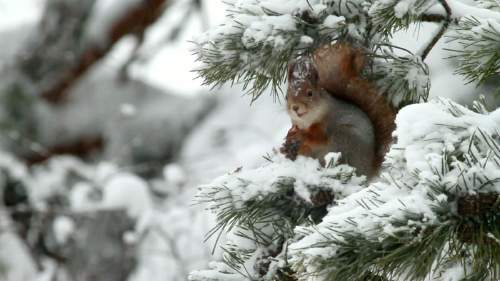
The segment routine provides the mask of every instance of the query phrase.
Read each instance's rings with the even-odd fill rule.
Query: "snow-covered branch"
[[[353,168],[338,163],[339,154],[330,154],[328,160],[329,166],[323,169],[315,159],[299,157],[295,162],[276,154],[265,166],[251,170],[239,170],[219,178],[210,184],[201,187],[197,197],[201,203],[206,203],[208,208],[217,215],[217,224],[208,235],[219,235],[223,232],[227,232],[227,242],[221,247],[224,251],[222,263],[214,263],[209,270],[197,271],[191,274],[190,280],[270,280],[276,275],[286,274],[287,245],[294,236],[294,226],[313,221],[319,221],[326,210],[326,206],[339,199],[361,190],[366,184],[365,178],[356,176]]]
[[[387,163],[389,168],[380,181],[372,184],[367,188],[338,202],[318,226],[307,227],[300,230],[306,236],[290,246],[293,266],[299,274],[299,280],[307,281],[318,280],[361,280],[368,273],[390,278],[396,276],[401,280],[421,280],[428,278],[435,280],[449,280],[441,275],[459,263],[467,266],[467,270],[461,273],[460,278],[470,277],[474,280],[486,280],[498,278],[498,254],[482,255],[482,251],[496,251],[500,249],[489,236],[499,237],[498,208],[493,201],[497,201],[500,191],[500,136],[498,130],[500,123],[500,110],[487,114],[478,114],[448,100],[443,100],[405,107],[398,116],[396,134],[398,141],[389,152]],[[485,208],[477,208],[478,204],[483,204]],[[483,260],[475,264],[472,260]]]

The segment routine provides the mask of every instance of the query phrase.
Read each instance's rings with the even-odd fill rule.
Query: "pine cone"
[[[280,149],[280,152],[285,155],[285,157],[291,160],[296,160],[302,141],[301,141],[297,139],[293,139],[287,138],[287,139]]]
[[[317,192],[310,198],[312,200],[311,201],[315,207],[320,207],[328,205],[332,203],[335,197],[330,191],[321,190]]]
[[[500,198],[498,194],[494,193],[488,193],[486,194],[478,194],[478,195],[459,197],[457,204],[457,211],[460,216],[469,217],[480,216],[486,214],[486,213],[500,210]]]
[[[299,151],[301,147],[303,144],[303,138],[304,138],[303,134],[296,126],[292,126],[289,130],[285,139],[285,141],[280,149],[280,152],[285,155],[285,157],[291,160],[295,161],[298,155],[299,155]]]
[[[485,194],[482,194],[460,197],[457,202],[457,213],[464,218],[475,218],[483,216],[489,213],[494,213],[500,211],[500,198],[498,194],[494,193],[489,193]],[[465,222],[460,225],[458,231],[458,238],[465,243],[477,243],[481,244],[486,243],[494,243],[491,238],[478,235],[478,226],[471,219],[467,222]]]

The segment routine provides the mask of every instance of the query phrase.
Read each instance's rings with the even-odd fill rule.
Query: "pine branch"
[[[367,73],[377,82],[378,87],[397,108],[401,108],[406,105],[426,101],[430,90],[430,80],[428,66],[424,63],[420,57],[413,54],[409,51],[405,49],[390,45],[379,45],[378,53],[372,54],[374,61],[374,65],[371,73]],[[407,54],[407,56],[395,55],[394,48]]]
[[[500,136],[496,130],[479,128],[471,134],[471,129],[478,125],[490,126],[499,122],[494,120],[490,123],[483,119],[467,126],[456,126],[476,115],[466,108],[445,100],[438,103],[434,111],[441,111],[448,116],[442,118],[450,124],[436,124],[424,130],[436,138],[431,140],[424,135],[404,140],[410,146],[409,151],[391,150],[389,158],[419,153],[414,149],[422,144],[422,149],[433,147],[434,151],[439,147],[443,148],[440,154],[432,153],[432,157],[421,156],[428,164],[428,169],[407,171],[404,159],[388,159],[394,164],[381,181],[354,195],[345,199],[339,207],[333,207],[320,225],[310,228],[303,240],[291,245],[293,266],[300,278],[307,280],[310,275],[315,280],[343,280],[364,281],[367,275],[374,275],[383,279],[422,281],[453,269],[458,263],[466,267],[462,279],[471,281],[494,280],[500,278],[500,198],[498,191],[500,181]],[[426,122],[414,123],[410,119],[406,125],[420,127]],[[456,138],[452,141],[444,135],[452,133]],[[418,157],[412,157],[412,165],[419,161]],[[399,194],[396,202],[389,194]],[[410,117],[406,115],[399,117],[403,120]],[[481,112],[486,108],[476,106]],[[314,267],[302,267],[304,263]],[[408,114],[418,113],[410,110]],[[399,128],[403,131],[410,128]]]
[[[429,53],[435,45],[444,34],[446,30],[447,30],[451,20],[451,10],[449,6],[446,1],[447,0],[439,0],[439,2],[444,8],[446,12],[446,16],[439,31],[432,39],[426,47],[423,52],[421,56],[422,57],[422,61],[424,61]]]
[[[500,72],[500,26],[496,21],[482,20],[475,18],[463,18],[447,37],[449,43],[454,42],[458,46],[453,48],[444,49],[452,53],[448,58],[457,61],[457,65],[456,73],[464,76],[468,83],[476,82],[478,84],[484,83],[487,79],[496,75]]]
[[[349,38],[353,40],[371,42],[375,40],[366,40],[371,34],[366,27],[369,21],[359,0],[349,0],[347,1],[325,1],[324,5],[305,6],[299,1],[286,7],[287,12],[279,13],[269,8],[258,6],[265,4],[259,1],[235,5],[230,3],[230,15],[227,22],[212,32],[208,32],[205,36],[196,42],[196,48],[194,52],[197,58],[203,65],[196,70],[205,84],[214,87],[219,87],[226,83],[235,84],[242,84],[244,89],[256,100],[266,89],[271,88],[271,93],[276,96],[282,93],[282,86],[286,79],[286,73],[288,62],[298,56],[311,52],[323,44],[331,43],[344,38]]]
[[[419,17],[418,21],[429,22],[440,23],[447,20],[447,17],[440,14],[424,14]]]
[[[286,264],[287,257],[286,252],[287,242],[295,236],[294,230],[296,226],[319,222],[326,212],[326,206],[332,203],[334,197],[341,198],[350,193],[361,189],[365,183],[364,178],[355,176],[354,169],[345,165],[337,165],[338,157],[331,160],[326,168],[319,167],[318,160],[301,158],[296,163],[282,157],[276,157],[275,161],[255,171],[240,171],[233,174],[224,176],[216,180],[213,185],[202,187],[197,197],[200,203],[206,203],[210,209],[217,215],[217,225],[206,235],[208,237],[225,232],[239,240],[235,242],[230,241],[220,248],[224,251],[222,263],[232,270],[232,274],[242,276],[249,280],[261,280],[265,275],[267,281],[279,275],[288,275],[286,267],[279,264]],[[293,177],[282,175],[298,168],[310,168],[306,174],[302,175],[295,173]],[[205,275],[201,272],[192,280],[202,280]],[[255,184],[252,179],[258,173],[260,180]],[[328,200],[314,200],[318,196],[324,199],[326,193]],[[249,267],[248,261],[256,262]],[[215,271],[221,274],[220,269]]]
[[[386,36],[390,36],[396,31],[408,28],[413,23],[418,22],[423,18],[435,20],[439,18],[436,16],[426,16],[425,13],[428,9],[434,5],[436,0],[417,0],[412,6],[403,1],[396,1],[392,0],[390,1],[375,1],[371,7],[369,13],[375,26],[376,31],[385,35]]]

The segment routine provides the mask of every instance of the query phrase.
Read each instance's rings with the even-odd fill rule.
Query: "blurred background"
[[[18,281],[29,280],[73,281],[86,280],[185,281],[190,270],[204,268],[218,253],[211,253],[215,240],[203,241],[213,219],[200,205],[194,204],[197,187],[224,173],[242,167],[253,168],[265,161],[262,157],[280,145],[290,124],[283,104],[266,94],[251,104],[239,86],[211,90],[203,86],[192,70],[196,68],[190,40],[224,20],[224,4],[219,0],[0,0],[0,280]],[[432,78],[431,96],[447,96],[466,104],[479,94],[495,92],[498,82],[493,81],[480,88],[464,84],[462,77],[453,75],[452,62],[442,60],[446,55],[441,49],[446,42],[441,42],[428,59]],[[415,51],[435,27],[430,24],[397,34],[395,43]],[[493,95],[487,95],[494,102]]]
[[[224,6],[220,0],[0,0],[0,231],[0,280],[136,280],[187,280],[188,271],[205,267],[212,256],[213,241],[204,242],[204,236],[211,227],[210,214],[194,203],[197,186],[239,166],[253,167],[264,161],[262,157],[280,143],[287,129],[288,119],[282,106],[266,96],[250,106],[250,98],[243,97],[240,88],[217,89],[210,92],[196,77],[191,39],[224,19]]]

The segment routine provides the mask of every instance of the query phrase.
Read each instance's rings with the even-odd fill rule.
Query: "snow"
[[[136,281],[184,280],[190,271],[207,267],[207,262],[213,257],[211,253],[215,238],[205,242],[205,234],[214,226],[214,217],[204,210],[204,206],[196,204],[192,206],[197,186],[211,181],[215,177],[244,165],[246,169],[252,169],[266,162],[262,157],[280,145],[289,126],[289,119],[282,104],[274,104],[270,95],[264,95],[250,107],[250,99],[235,94],[235,89],[224,89],[216,95],[219,100],[217,106],[191,134],[184,144],[179,159],[163,168],[163,179],[156,183],[155,191],[169,196],[159,209],[156,205],[154,210],[141,217],[136,228],[136,236],[140,237],[144,233],[150,233],[147,239],[139,244],[139,265],[131,280]],[[221,255],[220,249],[215,252],[215,259]]]
[[[270,162],[258,168],[249,170],[243,168],[229,174],[221,176],[210,183],[209,185],[201,186],[198,198],[203,200],[208,197],[207,193],[212,193],[214,188],[224,187],[229,189],[231,196],[237,200],[233,204],[244,204],[244,202],[265,197],[272,193],[276,193],[280,192],[277,183],[284,179],[290,178],[294,179],[294,189],[296,194],[303,200],[310,203],[312,192],[328,189],[341,196],[346,196],[359,190],[359,185],[363,183],[363,179],[352,179],[352,185],[349,185],[336,178],[340,173],[350,171],[350,167],[343,165],[339,165],[331,169],[323,169],[316,159],[309,158],[300,156],[294,161],[287,159],[281,154],[273,155]],[[224,197],[228,195],[222,192],[220,196]],[[214,208],[221,203],[215,202]]]
[[[235,17],[235,21],[244,22],[242,23],[248,22],[249,24],[243,33],[241,40],[244,46],[248,48],[251,48],[258,45],[262,43],[271,44],[275,44],[268,42],[273,42],[274,38],[282,31],[292,31],[296,30],[294,18],[288,14],[287,15],[277,16],[272,16],[250,17],[245,16],[244,21],[242,16]]]
[[[42,14],[43,10],[43,6],[46,0],[18,0],[14,1],[8,0],[0,0],[0,32],[11,29],[17,27],[21,25],[32,24],[38,21]]]
[[[465,269],[470,270],[468,267],[461,264],[456,264],[445,271],[441,277],[443,281],[458,281],[463,280],[463,278],[465,274]]]
[[[200,206],[191,206],[196,185],[208,182],[216,176],[242,167],[241,171],[218,178],[215,182],[236,183],[235,176],[250,180],[257,179],[259,184],[248,190],[236,188],[235,193],[246,198],[275,191],[270,184],[277,179],[271,171],[287,176],[300,176],[295,191],[306,201],[311,197],[307,184],[322,184],[318,177],[328,174],[313,161],[302,158],[296,163],[277,157],[274,163],[267,163],[261,157],[279,146],[290,125],[283,105],[274,104],[266,94],[251,107],[249,99],[240,97],[241,88],[230,88],[217,93],[219,101],[216,109],[192,132],[175,162],[160,168],[163,177],[150,183],[129,172],[131,168],[105,162],[90,168],[77,161],[61,158],[55,162],[29,170],[7,154],[0,154],[0,165],[27,183],[33,204],[43,210],[47,206],[46,201],[56,195],[67,194],[69,209],[73,212],[84,212],[112,208],[125,208],[137,224],[135,229],[125,235],[124,239],[138,247],[138,267],[130,280],[184,280],[190,270],[205,268],[213,242],[203,243],[204,235],[213,225],[213,217],[203,211]],[[163,123],[150,127],[159,115],[169,119],[174,115],[165,115],[167,100],[150,100],[150,93],[142,83],[133,83],[126,87],[103,80],[116,81],[112,74],[123,62],[123,58],[131,51],[134,40],[123,40],[93,76],[76,88],[84,96],[121,92],[117,99],[95,99],[91,102],[81,102],[76,107],[96,109],[82,111],[63,108],[63,114],[46,120],[44,130],[47,140],[57,140],[78,131],[93,132],[99,130],[116,132],[123,123],[141,119],[132,126],[124,126],[115,144],[116,136],[107,136],[115,143],[108,159],[114,161],[125,143],[138,143],[139,149],[157,148],[165,140],[159,137],[171,134],[174,130]],[[461,126],[465,124],[476,125],[491,133],[500,124],[500,110],[485,117],[467,111],[466,116],[457,119],[440,110],[440,104],[430,104],[423,108],[408,108],[397,121],[407,127],[397,132],[400,143],[406,145],[404,152],[394,151],[394,163],[409,170],[420,169],[422,178],[430,179],[429,165],[437,166],[442,149],[449,151],[460,147],[459,143],[474,130],[470,129],[456,135],[446,128],[428,124],[435,119]],[[190,51],[192,45],[186,41],[203,28],[197,20],[189,20],[179,42],[163,47],[145,62],[132,65],[131,70],[132,77],[153,83],[168,92],[195,95],[204,89],[189,71],[195,67]],[[410,193],[381,184],[370,189],[379,192],[388,205],[376,210],[372,214],[391,213],[393,218],[401,217],[401,203],[393,198],[398,195],[404,203],[425,214],[422,222],[408,222],[408,229],[436,220],[424,199],[425,190]],[[432,76],[432,94],[461,98],[477,91],[472,85],[464,86],[461,77],[452,75],[451,68],[440,60],[444,53],[439,50],[443,45],[438,45],[428,59]],[[1,232],[0,237],[0,263],[17,268],[9,280],[31,280],[37,270],[20,241],[13,235]],[[37,19],[40,12],[31,5],[37,1],[21,1],[0,0],[0,13],[9,16],[0,18],[0,30],[19,25],[16,21],[29,23]],[[285,38],[277,35],[280,29],[293,28],[286,16],[276,20],[263,17],[247,34],[249,39],[257,38],[279,48],[285,46]],[[110,17],[96,21],[89,35],[99,37],[110,18],[119,16],[123,9],[137,1],[106,1],[101,1],[98,16]],[[149,29],[143,53],[149,54],[158,42],[163,42],[166,26],[172,26],[175,17],[183,14],[180,6]],[[265,7],[288,14],[309,9],[307,1],[281,1],[261,1]],[[329,223],[353,214],[367,215],[366,209],[351,201],[345,199],[343,205],[332,208],[332,212],[339,211],[338,217],[328,218]],[[58,217],[52,226],[60,242],[70,238],[73,228],[71,217]],[[219,263],[212,263],[216,270],[204,271],[199,275],[220,280],[241,280],[240,276],[219,274],[215,271],[231,271]],[[218,23],[223,19],[220,1],[205,1],[210,23]],[[346,22],[343,17],[329,15],[321,22],[325,28],[335,28]],[[131,129],[144,127],[157,128],[154,140],[138,141],[137,136],[150,136],[147,131],[137,130],[130,134]],[[445,271],[443,281],[457,281],[461,273],[458,266]],[[371,196],[367,190],[352,194],[358,185],[344,191],[353,201]],[[369,228],[383,220],[361,218],[359,228],[369,233]],[[154,197],[150,189],[153,184],[163,188],[166,199]],[[421,144],[418,138],[437,138],[442,138],[443,144]],[[315,15],[327,8],[318,1],[310,1]],[[49,266],[38,279],[50,280],[53,268]],[[407,80],[421,83],[419,73],[410,73]],[[387,224],[382,231],[388,236],[398,229]],[[309,253],[328,256],[333,253],[312,248]],[[457,14],[468,12],[457,3],[451,2]],[[1,10],[15,2],[27,7]],[[410,42],[407,35],[399,34],[395,40]],[[428,25],[420,31],[421,36],[430,35]],[[239,1],[246,8],[257,1]],[[226,26],[215,31],[232,32],[231,27]],[[453,182],[458,177],[451,173],[446,180]],[[95,122],[113,116],[110,123]],[[496,175],[495,165],[485,172]],[[304,36],[303,43],[310,44],[312,38]],[[54,131],[54,123],[64,124]],[[131,96],[129,92],[140,92],[139,96]],[[75,171],[78,179],[68,176]],[[302,241],[304,246],[315,239]],[[439,196],[438,201],[446,200],[445,196]],[[476,14],[485,10],[470,10]],[[487,13],[492,18],[496,18],[496,14]],[[229,236],[233,241],[244,242]],[[71,118],[76,122],[65,122]]]
[[[35,278],[37,271],[35,262],[29,254],[25,244],[22,241],[12,230],[2,230],[0,233],[0,269],[7,269],[6,272],[1,272],[6,275],[2,275],[3,280],[32,280]],[[2,213],[1,216],[5,216]]]
[[[124,239],[138,249],[137,256],[139,264],[130,280],[174,280],[185,277],[190,270],[202,267],[209,256],[209,246],[203,246],[204,235],[210,228],[211,219],[204,212],[192,207],[192,192],[185,192],[180,188],[169,194],[169,198],[161,200],[153,195],[150,191],[149,183],[133,174],[124,172],[121,168],[112,163],[104,163],[89,165],[70,157],[53,158],[48,164],[35,167],[31,173],[15,173],[25,183],[34,207],[43,211],[54,207],[51,203],[55,197],[62,202],[69,202],[63,211],[61,206],[55,206],[58,215],[51,225],[56,241],[62,244],[74,238],[75,224],[73,216],[77,217],[81,214],[91,214],[110,209],[125,209],[136,226],[133,230],[124,234]],[[8,280],[32,280],[35,276],[41,280],[49,280],[54,273],[52,263],[45,266],[43,271],[39,272],[30,266],[29,256],[24,257],[28,252],[25,248],[17,248],[16,236],[8,236],[7,227],[2,224],[0,255],[0,263],[9,267]],[[165,184],[180,183],[188,178],[183,179],[181,166],[170,165],[166,168],[170,182]],[[12,161],[7,156],[0,158],[5,160],[5,168],[12,168],[12,172],[25,170],[22,164]],[[7,255],[9,251],[17,252],[16,258],[12,260],[12,254]],[[9,261],[3,262],[5,256]],[[6,243],[13,246],[5,247]]]
[[[120,106],[120,112],[125,116],[134,116],[136,114],[137,110],[137,109],[134,105],[126,103],[125,103]]]
[[[65,244],[68,240],[71,235],[75,230],[75,225],[74,221],[70,217],[64,216],[59,216],[54,220],[53,224],[53,228],[57,242],[61,244]]]
[[[452,12],[452,18],[472,17],[486,19],[491,19],[500,20],[500,13],[495,11],[477,7],[469,5],[457,0],[448,1],[448,5],[449,5]]]
[[[202,185],[197,196],[199,201],[220,218],[220,214],[232,208],[236,212],[245,212],[246,205],[263,200],[273,195],[279,195],[285,193],[281,186],[291,184],[295,202],[301,202],[310,206],[314,204],[310,199],[320,191],[329,191],[335,194],[337,199],[356,193],[364,187],[365,177],[355,177],[353,168],[336,162],[341,157],[337,154],[329,154],[326,159],[330,161],[326,168],[321,167],[318,160],[300,156],[294,161],[287,159],[281,154],[268,155],[268,162],[257,168],[248,169],[240,168],[216,179],[207,185]],[[243,225],[233,222],[227,226],[229,230],[226,236],[225,249],[236,248],[245,253],[243,257],[243,264],[238,266],[246,269],[242,280],[254,280],[259,274],[255,264],[277,245],[265,245],[266,242],[258,243],[259,239],[252,230],[248,229]],[[232,280],[239,275],[238,270],[230,269],[224,275],[220,272],[222,264],[216,263],[211,265],[211,269],[192,272],[189,280],[212,280],[212,278],[223,278],[220,280]],[[267,214],[265,219],[261,222],[258,216],[250,218],[257,221],[259,231],[273,241],[275,227],[272,223],[273,219],[284,220],[285,218],[275,218]],[[272,262],[272,267],[277,268],[280,259]],[[286,191],[287,195],[292,191]]]
[[[305,46],[310,45],[314,43],[314,39],[312,37],[308,36],[304,36],[306,35],[302,36],[301,36],[300,40],[301,44],[305,45],[307,45]]]
[[[10,175],[15,178],[23,178],[28,174],[28,170],[26,166],[25,166],[17,160],[14,156],[3,151],[0,151],[0,167],[1,167],[5,168],[9,175]]]
[[[152,209],[152,204],[151,197],[149,193],[149,189],[145,182],[137,176],[124,174],[116,174],[103,186],[103,193],[102,208],[124,208],[131,217],[135,218]]]
[[[408,171],[418,171],[423,174],[433,174],[432,169],[441,167],[441,156],[443,152],[451,152],[456,150],[460,150],[464,153],[468,151],[468,140],[477,134],[483,133],[494,136],[497,132],[500,123],[489,115],[484,115],[473,112],[459,105],[454,105],[455,107],[464,112],[464,116],[456,117],[443,110],[443,105],[438,102],[414,106],[409,106],[397,116],[398,127],[395,132],[398,137],[398,145],[406,148],[404,154],[407,164]],[[489,165],[484,164],[483,168],[475,167],[470,167],[468,172],[464,173],[464,180],[466,185],[469,180],[468,177],[470,173],[476,172],[489,178],[496,178],[500,177],[500,173],[495,164]],[[461,178],[457,176],[458,170],[456,171],[450,171],[446,179],[450,185],[456,184],[461,185]],[[490,188],[494,191],[499,189],[500,187],[495,185],[483,188],[481,192],[485,192]],[[417,140],[435,140],[440,138],[441,142],[417,142]],[[388,155],[391,157],[399,157],[399,153],[395,150]],[[485,149],[480,143],[478,149]],[[463,190],[461,192],[471,192],[474,190]],[[448,101],[442,101],[443,104],[448,104]],[[484,158],[485,163],[490,162]]]
[[[410,90],[411,89],[423,89],[428,88],[429,84],[429,81],[428,76],[422,69],[417,67],[412,67],[408,72],[408,73],[405,78],[408,82]]]
[[[323,22],[323,24],[325,27],[333,29],[338,27],[341,24],[345,23],[345,17],[342,16],[328,15]]]
[[[182,186],[186,183],[187,179],[187,175],[185,173],[184,169],[178,164],[169,164],[164,167],[163,172],[164,177],[167,183],[168,183],[173,186],[181,187]]]
[[[472,83],[467,84],[465,79],[462,76],[454,74],[455,65],[452,61],[444,59],[451,54],[442,48],[454,48],[455,45],[448,43],[442,38],[431,51],[425,61],[429,68],[431,86],[429,96],[432,97],[444,97],[466,104],[470,104],[479,94],[490,90],[486,87],[482,86],[477,86]],[[439,25],[432,23],[424,23],[417,25],[411,25],[408,30],[396,32],[391,42],[393,44],[407,49],[414,53],[422,52],[424,44],[428,42],[432,39],[432,35],[439,29]]]
[[[458,158],[451,159],[450,170],[443,167],[443,153],[469,153],[469,142],[478,130],[499,140],[498,130],[500,123],[497,117],[500,109],[490,114],[478,114],[448,100],[441,99],[427,103],[411,105],[402,109],[396,118],[397,128],[393,135],[398,139],[387,155],[386,162],[389,168],[382,175],[381,180],[372,183],[369,187],[338,201],[338,205],[330,208],[328,214],[319,225],[312,227],[297,227],[296,232],[302,233],[306,236],[289,246],[293,264],[299,264],[305,280],[317,280],[306,276],[320,274],[316,269],[317,258],[328,259],[336,254],[336,243],[326,247],[318,246],[321,241],[343,240],[341,233],[357,233],[369,239],[381,240],[400,231],[412,231],[443,223],[433,210],[437,204],[451,200],[443,193],[438,196],[428,196],[433,192],[430,183],[435,182],[447,187],[447,192],[458,195],[494,192],[500,192],[500,183],[483,186],[471,178],[484,177],[491,179],[500,179],[500,168],[498,160],[489,159],[488,147],[480,140],[472,146],[478,160],[471,166],[463,165]],[[460,280],[464,273],[457,268],[452,268],[436,280]],[[417,214],[418,220],[409,220],[406,214]],[[406,224],[393,224],[393,220],[406,221]],[[445,171],[440,176],[436,171]],[[450,212],[457,211],[451,208]]]
[[[369,8],[369,15],[374,16],[381,11],[388,9],[392,9],[394,13],[395,17],[400,18],[400,19],[406,16],[417,16],[425,12],[437,2],[433,0],[420,1],[412,0],[404,0],[400,1],[392,0],[378,0],[373,3]]]
[[[402,18],[407,15],[419,15],[423,13],[432,14],[438,14],[445,15],[445,11],[442,5],[437,1],[421,1],[417,4],[417,0],[405,0],[401,1],[387,0],[378,0],[370,9],[370,13],[373,14],[380,9],[383,9],[394,5],[394,13],[397,18]],[[447,3],[449,5],[451,12],[451,18],[458,19],[465,17],[470,17],[500,20],[500,13],[496,11],[479,7],[459,0],[448,0]]]
[[[254,1],[257,11],[262,12],[261,7],[282,14],[290,14],[298,11],[302,11],[307,10],[310,8],[309,4],[314,5],[321,1],[310,1],[310,3],[305,3],[302,1],[277,0],[264,0],[262,1]],[[237,6],[245,8],[247,7],[242,5],[246,1],[239,1],[240,5]]]
[[[403,0],[405,1],[400,1],[396,4],[394,8],[395,14],[397,18],[401,18],[405,16],[409,11],[410,7],[412,7],[415,3],[415,1],[407,0]]]
[[[201,64],[198,70],[204,70],[208,66],[219,65],[220,67],[241,69],[241,72],[258,73],[267,77],[274,77],[272,71],[273,66],[283,64],[283,60],[278,60],[284,55],[289,56],[290,52],[294,55],[298,55],[302,53],[321,37],[335,40],[344,29],[337,18],[330,17],[326,22],[327,26],[322,24],[327,17],[339,13],[339,8],[344,17],[355,21],[366,16],[362,11],[362,1],[358,1],[352,5],[331,5],[332,3],[317,0],[313,1],[274,1],[256,0],[254,1],[229,1],[228,6],[229,14],[226,18],[225,22],[201,35],[196,38],[196,45],[194,52]],[[347,29],[348,34],[359,39],[365,26],[350,24]],[[307,23],[311,26],[306,29],[303,19],[306,15],[315,19],[314,23]],[[237,83],[245,83],[236,70],[233,80]],[[261,55],[264,53],[271,53],[269,58]],[[317,28],[322,29],[320,33],[312,31]],[[339,27],[333,29],[328,26]]]
[[[71,192],[69,196],[69,202],[72,209],[78,212],[83,212],[89,210],[93,210],[98,208],[99,204],[96,200],[93,200],[93,195],[95,192],[95,187],[91,184],[84,182],[79,182],[81,183],[76,183],[73,187]]]
[[[155,210],[146,216],[143,216],[136,227],[139,237],[146,237],[143,242],[139,244],[138,250],[139,264],[135,273],[131,276],[130,280],[137,281],[150,280],[148,281],[173,280],[185,280],[189,271],[203,267],[210,256],[210,252],[209,245],[203,245],[204,235],[210,228],[210,219],[203,213],[198,211],[192,207],[191,197],[181,195],[174,201],[170,201],[163,211]]]
[[[79,161],[72,157],[62,157],[57,159],[53,159],[44,166],[33,167],[33,171],[29,174],[24,175],[21,179],[26,183],[31,204],[43,210],[47,208],[47,201],[53,197],[63,193],[67,190],[66,181],[67,177],[74,171],[79,175],[87,178],[91,173],[88,166],[84,165]]]

